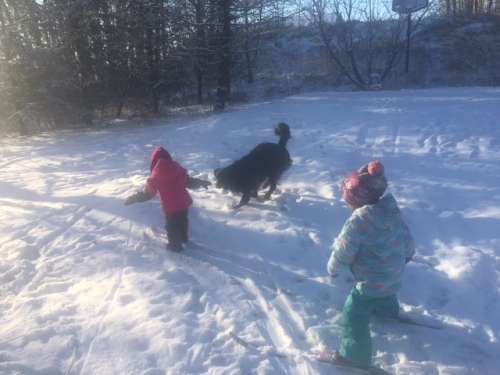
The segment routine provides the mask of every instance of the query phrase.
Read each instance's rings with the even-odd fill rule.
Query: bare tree
[[[355,87],[363,90],[376,87],[390,76],[398,64],[403,50],[404,42],[404,33],[406,29],[405,19],[397,16],[391,16],[392,12],[379,0],[367,0],[362,2],[351,0],[313,0],[309,11],[310,19],[317,29],[319,38],[337,67]]]

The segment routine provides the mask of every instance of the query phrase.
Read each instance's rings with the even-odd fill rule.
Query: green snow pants
[[[384,297],[372,297],[363,295],[354,287],[351,291],[343,307],[341,326],[341,343],[339,352],[341,356],[350,361],[363,366],[367,366],[371,365],[372,357],[372,346],[369,325],[370,314],[388,317],[396,317],[399,313],[399,304],[396,295],[392,295]]]

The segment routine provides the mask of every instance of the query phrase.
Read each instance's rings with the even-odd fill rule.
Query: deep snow
[[[384,162],[392,193],[396,196],[415,237],[418,256],[407,268],[400,297],[404,311],[445,325],[443,331],[374,320],[372,326],[377,364],[396,374],[498,374],[500,370],[500,247],[500,88],[479,88],[365,93],[336,92],[314,93],[236,107],[225,113],[198,118],[172,120],[155,126],[50,134],[29,138],[5,138],[0,141],[0,374],[333,374],[338,370],[310,358],[309,354],[324,347],[335,348],[338,344],[340,309],[351,285],[347,274],[334,281],[325,273],[330,244],[350,212],[339,199],[338,184],[346,173],[375,157]],[[244,154],[261,141],[274,141],[273,125],[280,120],[290,124],[293,136],[288,147],[295,162],[270,202],[255,202],[235,212],[231,207],[240,198],[213,188],[192,192],[195,203],[190,213],[192,238],[200,245],[179,254],[166,252],[158,232],[165,223],[157,200],[125,208],[122,199],[142,186],[147,175],[150,154],[154,145],[163,145],[194,175],[213,180],[212,170]],[[252,344],[247,348],[238,343],[233,334]]]

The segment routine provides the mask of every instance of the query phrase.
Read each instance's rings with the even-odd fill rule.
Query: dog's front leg
[[[243,206],[248,204],[250,199],[250,194],[249,192],[244,192],[240,201],[234,208],[237,209]]]

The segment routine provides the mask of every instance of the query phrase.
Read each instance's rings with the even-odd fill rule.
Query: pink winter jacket
[[[151,174],[146,183],[146,191],[150,197],[154,197],[158,191],[162,207],[165,213],[169,215],[186,210],[192,204],[192,200],[186,189],[188,177],[187,171],[171,158],[170,154],[163,147],[156,147],[152,154],[151,169]]]

